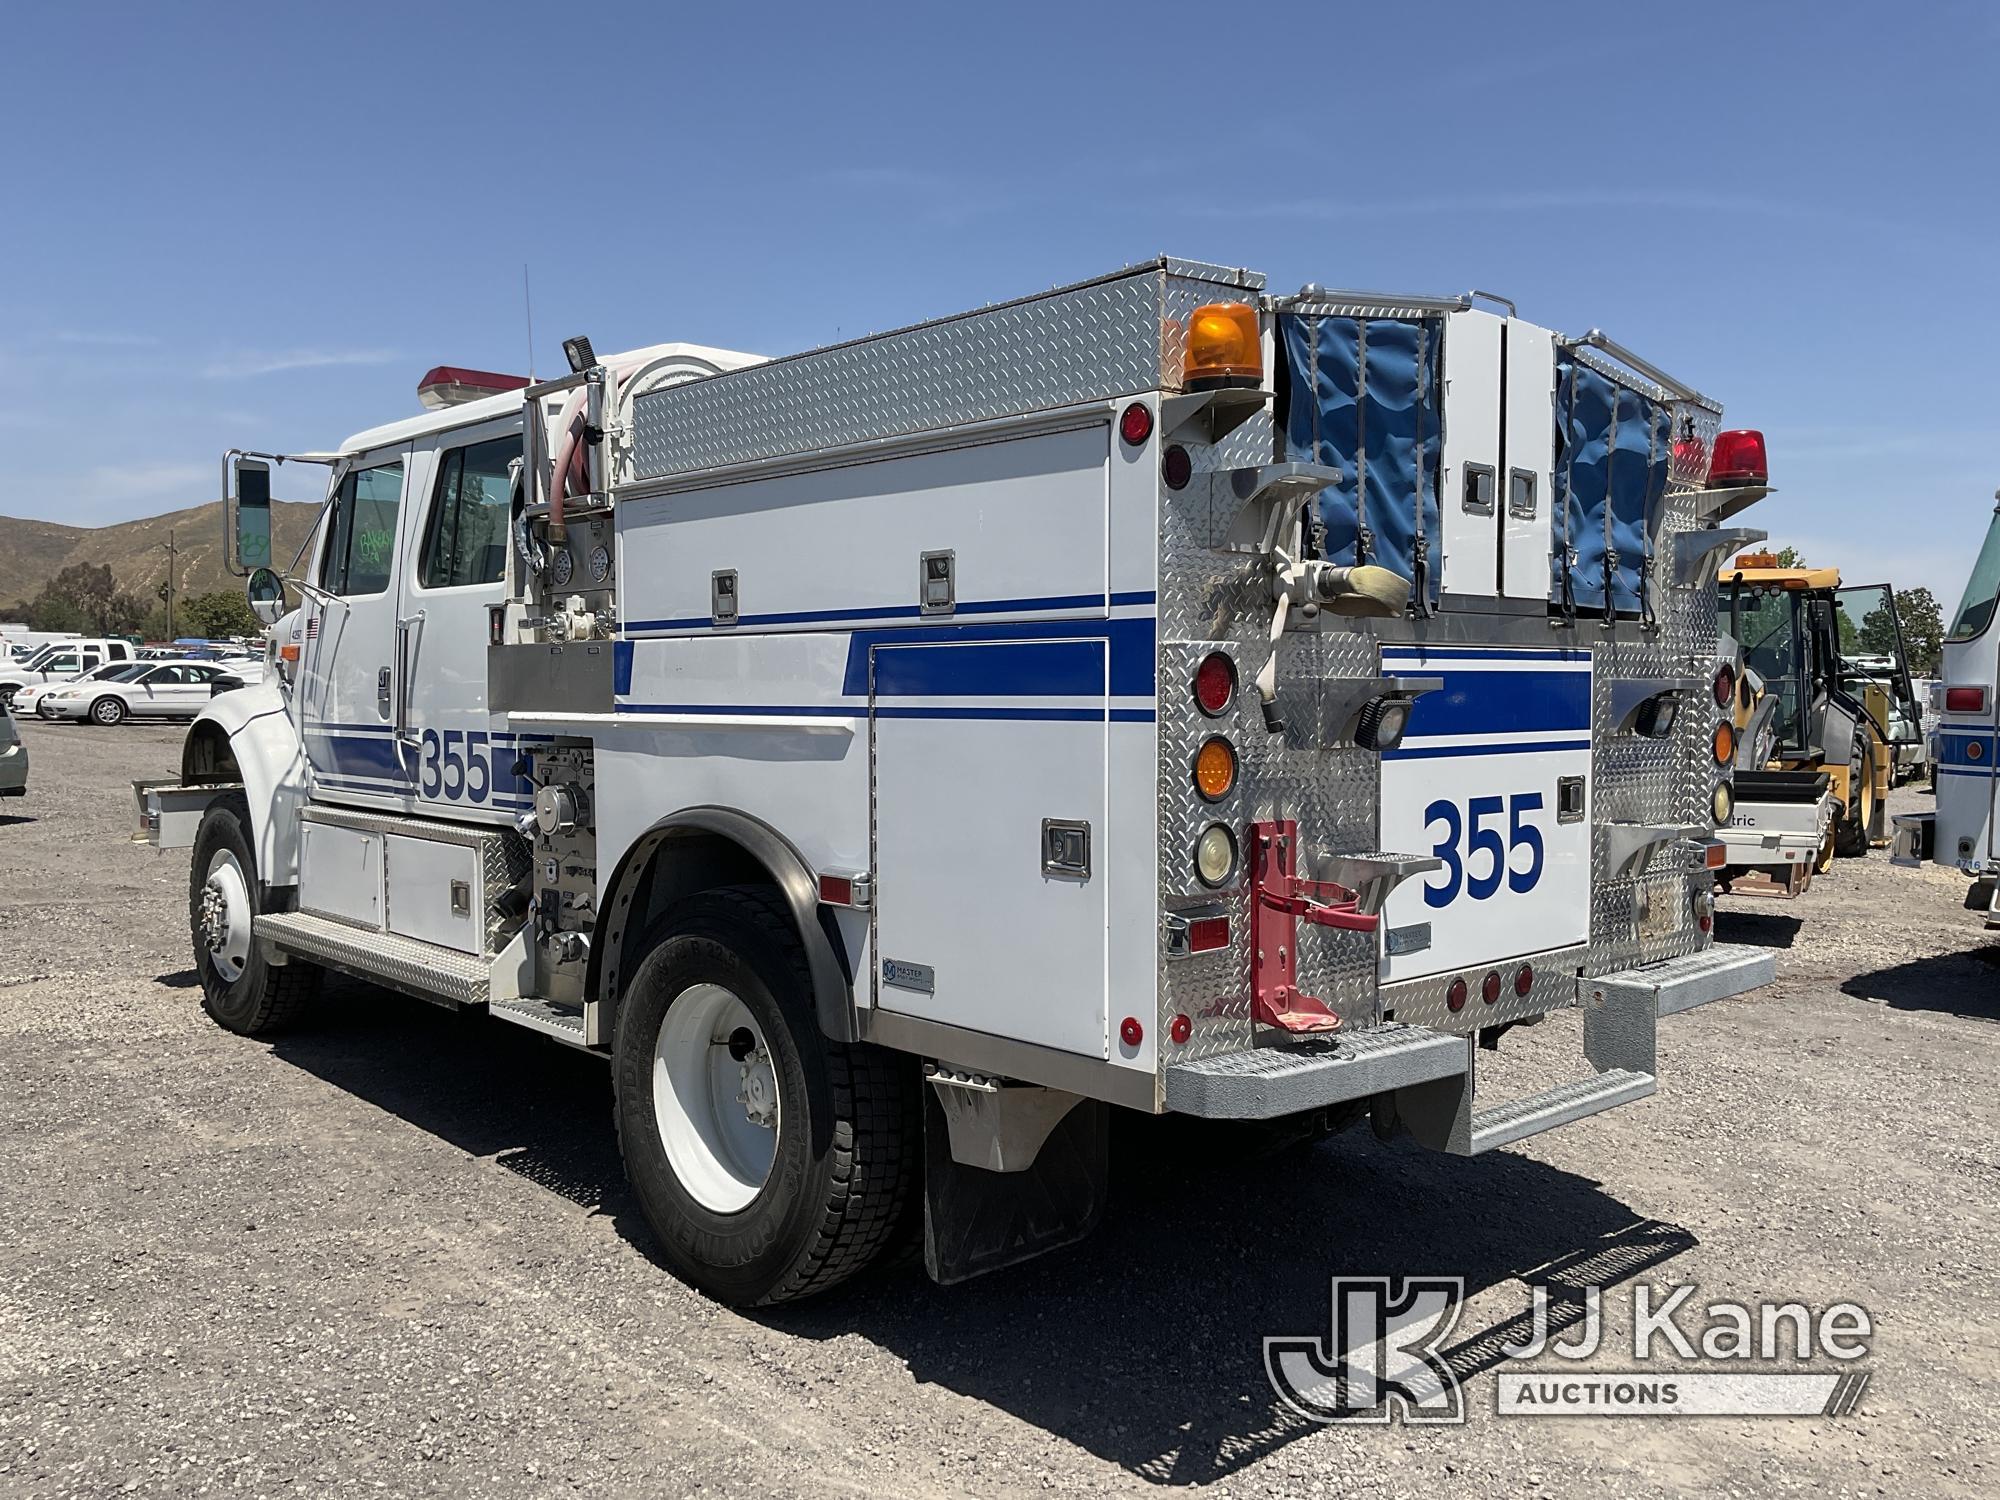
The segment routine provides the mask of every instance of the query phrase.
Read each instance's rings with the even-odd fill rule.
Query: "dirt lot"
[[[1075,1250],[950,1291],[903,1272],[803,1308],[747,1318],[703,1301],[657,1267],[621,1182],[602,1064],[515,1029],[348,984],[331,992],[314,1027],[269,1046],[222,1033],[197,1008],[185,920],[186,858],[125,843],[128,779],[175,769],[179,730],[28,726],[33,791],[0,819],[0,1494],[1004,1494],[1204,1486],[1214,1495],[1993,1494],[2000,1486],[1992,1397],[2000,1378],[2000,1092],[1993,1083],[2000,957],[1960,908],[1961,881],[1891,869],[1882,853],[1837,869],[1800,902],[1726,900],[1720,936],[1776,949],[1779,983],[1663,1027],[1661,1093],[1639,1104],[1470,1162],[1378,1143],[1365,1132],[1251,1165],[1190,1165],[1154,1131],[1121,1133],[1116,1196],[1102,1232]],[[1529,1282],[1615,1281],[1603,1369],[1632,1367],[1622,1317],[1635,1281],[1701,1283],[1701,1298],[1858,1301],[1877,1319],[1866,1400],[1848,1419],[1521,1419],[1494,1414],[1493,1345],[1519,1330]],[[1260,1368],[1264,1336],[1324,1332],[1330,1274],[1462,1275],[1473,1293],[1452,1348],[1472,1409],[1463,1428],[1319,1428],[1279,1408]],[[1509,1037],[1501,1060],[1521,1074],[1571,1068],[1569,1019]]]

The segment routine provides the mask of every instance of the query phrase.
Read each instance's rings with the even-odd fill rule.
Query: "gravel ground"
[[[800,1309],[746,1317],[704,1301],[659,1269],[620,1178],[602,1064],[510,1027],[344,983],[309,1030],[269,1045],[209,1025],[196,1005],[184,912],[187,858],[128,844],[128,780],[177,766],[178,729],[28,725],[32,793],[0,815],[0,1494],[974,1494],[1135,1492],[1197,1484],[1216,1495],[1994,1494],[2000,1093],[1992,1086],[2000,954],[1960,908],[1957,878],[1891,869],[1882,853],[1839,866],[1802,900],[1726,899],[1719,936],[1775,949],[1778,984],[1663,1027],[1660,1094],[1642,1103],[1470,1162],[1377,1143],[1366,1131],[1251,1164],[1192,1163],[1157,1130],[1120,1132],[1115,1196],[1102,1231],[1077,1249],[949,1291],[902,1271]],[[1633,1280],[1701,1283],[1701,1298],[1860,1301],[1877,1321],[1867,1399],[1847,1419],[1529,1420],[1495,1415],[1492,1344],[1518,1327],[1529,1282],[1619,1280],[1601,1369],[1631,1366],[1618,1332]],[[1465,1427],[1316,1428],[1278,1408],[1260,1368],[1263,1336],[1324,1332],[1330,1274],[1462,1275],[1472,1294],[1453,1346],[1472,1408]],[[1574,1017],[1508,1036],[1496,1066],[1523,1081],[1573,1070]]]

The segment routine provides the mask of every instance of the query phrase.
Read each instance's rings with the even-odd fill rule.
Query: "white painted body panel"
[[[485,905],[479,853],[475,848],[394,834],[383,836],[382,862],[387,926],[391,932],[469,953],[481,951]],[[453,909],[452,883],[461,883],[468,893],[463,911]]]
[[[1504,471],[1501,478],[1501,593],[1507,597],[1540,601],[1549,598],[1552,564],[1551,557],[1554,435],[1555,339],[1550,331],[1511,317],[1506,324],[1506,384],[1503,429]],[[1529,488],[1531,505],[1521,503],[1521,485]]]
[[[382,842],[379,835],[308,821],[302,825],[298,906],[302,911],[333,917],[367,927],[380,927],[382,900]]]
[[[1439,490],[1444,546],[1443,587],[1450,593],[1483,596],[1496,592],[1499,539],[1498,512],[1504,507],[1500,469],[1501,427],[1501,345],[1505,321],[1483,310],[1465,310],[1447,316],[1444,352],[1444,424]],[[1487,473],[1491,502],[1484,508],[1472,505],[1468,481],[1478,469]]]

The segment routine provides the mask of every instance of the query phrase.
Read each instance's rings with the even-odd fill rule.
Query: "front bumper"
[[[1397,1114],[1422,1143],[1459,1154],[1475,1154],[1655,1092],[1654,1037],[1658,1019],[1758,988],[1774,978],[1776,961],[1767,949],[1722,943],[1688,956],[1578,981],[1576,1002],[1585,1012],[1585,1051],[1596,1073],[1540,1094],[1475,1112],[1472,1108],[1476,1040],[1394,1023],[1323,1042],[1280,1048],[1258,1048],[1166,1068],[1166,1108],[1213,1119],[1271,1119],[1383,1095],[1394,1095]]]

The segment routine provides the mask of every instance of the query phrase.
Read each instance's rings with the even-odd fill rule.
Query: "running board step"
[[[377,982],[416,996],[462,1006],[485,1004],[491,998],[493,961],[426,942],[307,913],[291,912],[258,915],[253,926],[257,937],[286,954]]]
[[[489,1001],[488,1012],[492,1017],[528,1028],[580,1049],[588,1047],[583,1010],[533,998]]]
[[[1166,1108],[1199,1117],[1229,1119],[1271,1119],[1441,1079],[1463,1077],[1471,1067],[1471,1040],[1405,1025],[1391,1024],[1290,1047],[1260,1047],[1166,1067]]]
[[[1617,1068],[1560,1085],[1542,1092],[1473,1112],[1468,1153],[1475,1155],[1654,1094],[1658,1082],[1652,1074]]]

